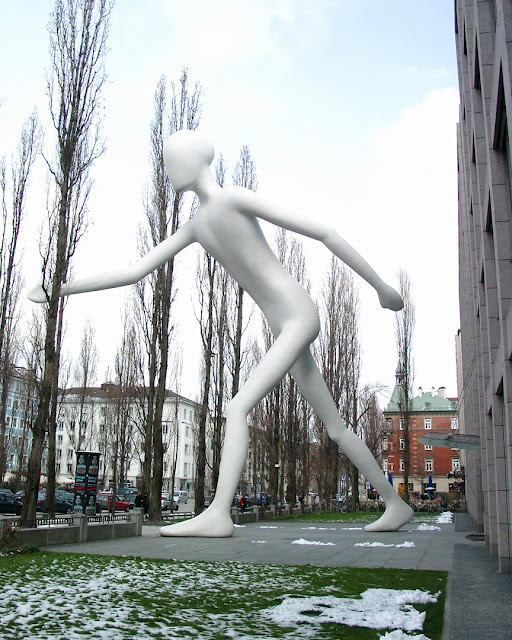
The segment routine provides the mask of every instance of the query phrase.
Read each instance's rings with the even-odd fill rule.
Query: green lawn
[[[383,512],[378,513],[374,512],[353,512],[343,513],[327,511],[322,512],[318,511],[313,513],[289,516],[278,518],[281,520],[290,520],[302,522],[337,522],[352,523],[356,522],[361,523],[369,523],[373,522],[382,516]],[[434,514],[423,512],[416,513],[411,523],[418,524],[425,522],[433,525],[440,514]]]
[[[258,565],[235,562],[221,563],[184,562],[51,553],[43,552],[0,558],[0,591],[2,595],[0,624],[3,639],[54,638],[69,640],[96,638],[104,640],[136,639],[185,640],[235,639],[240,640],[267,640],[275,638],[328,640],[340,638],[376,640],[392,630],[350,626],[332,621],[348,601],[359,603],[360,595],[368,589],[420,590],[434,594],[441,592],[436,603],[408,606],[412,610],[427,612],[422,631],[409,631],[411,639],[422,633],[431,640],[441,639],[447,576],[446,572]],[[300,605],[290,622],[282,624],[282,609],[290,611],[299,601],[293,597],[315,598]],[[369,619],[383,620],[377,606],[372,606]],[[386,595],[386,607],[390,595],[394,597],[395,591]]]

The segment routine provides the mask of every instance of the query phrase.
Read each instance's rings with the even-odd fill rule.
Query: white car
[[[188,495],[186,491],[175,491],[174,494],[174,500],[180,504],[187,504],[188,499]]]
[[[178,502],[176,499],[172,500],[171,499],[169,494],[164,493],[162,494],[161,503],[161,507],[162,511],[166,511],[170,510],[174,511],[178,510],[179,506]]]

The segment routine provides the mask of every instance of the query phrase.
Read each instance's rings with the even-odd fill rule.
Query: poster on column
[[[74,509],[87,515],[96,515],[96,501],[100,453],[96,452],[77,451],[77,461],[75,479],[75,488]]]

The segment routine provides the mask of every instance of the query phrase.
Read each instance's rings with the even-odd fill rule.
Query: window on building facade
[[[405,438],[400,438],[399,441],[399,448],[400,450],[404,450],[405,448]]]
[[[424,428],[427,429],[432,429],[431,418],[425,418],[424,421]]]
[[[388,470],[388,459],[386,458],[384,458],[382,462],[382,467],[384,472],[387,472]]]
[[[58,435],[57,438],[57,442],[60,444],[62,444],[63,440],[63,436],[62,435]]]
[[[399,426],[400,430],[404,430],[405,426],[405,419],[400,419],[400,423]]]
[[[73,471],[72,467],[72,463],[68,463],[67,466],[67,473],[72,473]]]
[[[460,471],[460,459],[458,458],[452,458],[452,472],[455,472]]]
[[[67,454],[68,459],[71,459],[72,458],[74,453],[73,449],[68,449]]]
[[[458,418],[456,417],[452,418],[451,419],[451,429],[458,429]]]
[[[16,399],[14,399],[13,404],[13,411],[17,411],[19,407],[19,401]]]
[[[169,428],[167,424],[163,424],[162,427],[162,433],[167,436]]]
[[[186,437],[190,437],[190,427],[187,426],[185,430],[185,435]]]
[[[425,462],[425,471],[430,472],[434,471],[433,470],[433,460],[431,459],[426,459]]]
[[[424,445],[424,450],[427,451],[431,451],[433,450],[433,446],[431,445]]]
[[[189,444],[185,444],[184,449],[185,456],[186,455],[190,454],[189,453]]]
[[[405,471],[405,461],[402,457],[400,460],[400,465],[399,467],[401,472]]]
[[[57,460],[61,459],[62,455],[62,450],[60,449],[56,449],[56,458]]]
[[[388,441],[387,437],[384,437],[382,441],[382,450],[387,450],[388,448]]]
[[[13,399],[10,397],[8,397],[7,402],[7,406],[8,408],[12,408]]]
[[[61,464],[59,463],[58,462],[55,466],[57,474],[58,473],[60,473],[61,469]]]

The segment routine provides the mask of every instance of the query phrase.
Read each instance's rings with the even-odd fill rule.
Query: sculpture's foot
[[[210,507],[194,518],[171,525],[160,527],[159,532],[161,536],[190,537],[228,537],[232,536],[234,530],[234,526],[228,510],[216,508],[212,504]]]
[[[397,496],[398,500],[393,500],[393,502],[386,505],[386,509],[383,515],[376,521],[365,526],[365,531],[370,532],[375,532],[396,531],[412,519],[414,515],[413,509]]]

